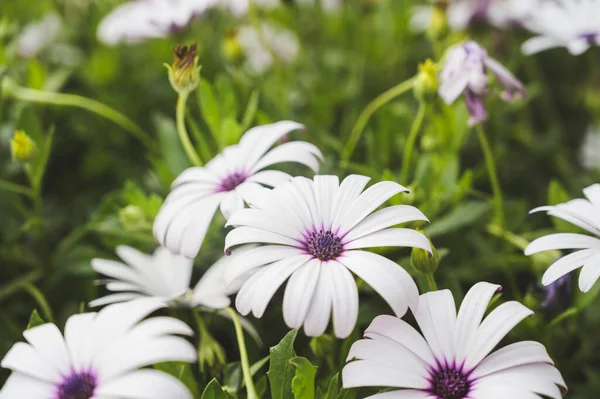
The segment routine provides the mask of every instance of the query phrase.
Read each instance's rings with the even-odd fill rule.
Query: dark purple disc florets
[[[461,371],[454,369],[441,369],[432,374],[432,393],[440,399],[464,399],[469,394],[471,383],[466,375]]]
[[[97,384],[97,378],[92,372],[73,372],[68,376],[66,377],[58,387],[57,395],[57,399],[89,399],[93,397]]]
[[[316,258],[325,261],[336,259],[343,251],[343,246],[340,238],[330,231],[319,230],[310,234],[307,239],[305,248],[307,252]]]

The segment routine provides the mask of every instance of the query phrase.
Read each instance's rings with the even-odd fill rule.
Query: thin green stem
[[[13,81],[5,77],[2,83],[3,93],[16,99],[30,102],[41,103],[63,106],[71,106],[87,110],[103,117],[117,124],[130,133],[150,149],[155,149],[155,145],[150,135],[141,128],[134,122],[118,111],[98,101],[77,95],[52,92],[20,87]]]
[[[44,321],[50,322],[54,322],[53,313],[43,293],[36,287],[32,284],[26,284],[24,287],[25,291],[29,293],[39,305],[44,319]]]
[[[394,99],[412,88],[415,78],[413,77],[397,85],[381,94],[373,100],[365,107],[353,127],[349,138],[346,145],[342,151],[341,156],[341,161],[345,163],[349,160],[368,122],[374,113],[380,108]]]
[[[231,308],[225,309],[230,313],[232,320],[234,324],[239,348],[243,375],[246,386],[248,399],[258,399],[259,397],[256,391],[252,377],[244,338],[243,331],[237,312]]]
[[[12,183],[4,180],[0,180],[0,189],[2,189],[31,197],[33,197],[33,191],[28,187],[23,186],[18,184]]]
[[[429,291],[437,291],[438,289],[436,281],[433,273],[428,273],[424,275],[428,286]]]
[[[185,125],[185,116],[186,104],[189,93],[184,91],[180,93],[178,98],[176,110],[176,117],[177,129],[180,140],[183,147],[190,162],[195,166],[202,166],[203,164],[195,150],[191,141]]]
[[[27,285],[33,283],[41,277],[41,272],[37,270],[24,275],[1,286],[0,287],[0,302],[9,297]]]
[[[477,134],[483,151],[487,169],[494,196],[493,201],[495,212],[496,224],[502,229],[504,224],[503,201],[503,197],[497,175],[494,158],[485,132],[482,126],[479,123],[476,127]]]
[[[402,167],[401,171],[401,178],[400,182],[403,184],[408,184],[408,174],[410,166],[410,162],[416,139],[421,128],[425,113],[426,109],[426,104],[424,101],[420,101],[419,108],[410,130],[405,147]]]

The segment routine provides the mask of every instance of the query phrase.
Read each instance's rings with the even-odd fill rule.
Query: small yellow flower
[[[201,67],[197,64],[199,59],[197,48],[197,44],[194,43],[190,45],[177,45],[173,51],[173,61],[172,65],[165,64],[168,70],[169,76],[169,80],[174,90],[179,93],[189,93],[196,89],[199,81]]]
[[[17,130],[14,135],[11,141],[11,148],[12,158],[16,161],[26,163],[33,159],[36,153],[36,148],[35,144],[31,138],[22,130]]]
[[[427,100],[438,91],[439,83],[437,73],[437,66],[431,59],[427,59],[424,63],[419,64],[417,77],[414,86],[414,93],[418,100]]]
[[[232,61],[236,61],[244,57],[244,50],[241,44],[238,39],[238,33],[237,28],[229,32],[223,42],[222,49],[223,53],[228,60]]]

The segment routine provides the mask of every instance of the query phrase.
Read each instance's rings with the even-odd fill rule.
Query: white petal
[[[23,332],[25,338],[37,352],[37,355],[44,359],[44,361],[54,368],[63,375],[67,375],[70,370],[70,356],[63,337],[57,326],[51,323],[47,323],[40,326],[29,329]]]
[[[230,286],[236,279],[255,268],[290,257],[297,255],[301,253],[297,248],[279,245],[268,245],[250,249],[237,256],[235,254],[238,250],[233,251],[232,255],[233,259],[231,259],[229,264],[224,271],[224,278],[226,286]]]
[[[325,230],[331,230],[332,226],[334,199],[339,187],[339,180],[337,176],[325,176],[322,175],[314,177],[314,182],[315,196],[322,223],[321,226],[316,226]]]
[[[553,365],[552,361],[543,345],[537,342],[531,341],[524,341],[509,345],[493,353],[482,361],[475,369],[471,376],[476,379],[490,374],[521,365],[533,363],[545,363]]]
[[[143,295],[135,293],[116,293],[118,294],[113,294],[102,297],[92,301],[89,304],[90,307],[98,307],[106,305],[111,304],[128,301],[144,297]]]
[[[249,155],[245,163],[248,168],[252,168],[272,145],[277,141],[289,133],[295,130],[304,129],[304,125],[291,121],[281,121],[276,123],[254,127],[245,133],[240,140],[239,145],[250,150]]]
[[[406,389],[398,390],[380,393],[370,396],[364,399],[436,399],[436,397],[426,392],[420,390]]]
[[[430,242],[425,235],[415,230],[403,228],[387,228],[389,229],[380,230],[361,237],[349,242],[343,241],[344,249],[354,249],[376,247],[396,246],[420,248],[425,250],[431,253],[432,251]]]
[[[358,303],[359,305],[358,293],[355,281],[348,269],[336,261],[329,261],[322,267],[329,268],[330,276],[330,282],[332,285],[333,323],[335,336],[339,338],[344,338],[348,337],[355,327],[358,315]]]
[[[333,202],[334,203],[333,210],[334,212],[332,220],[332,230],[338,230],[349,207],[359,196],[370,180],[370,178],[366,176],[356,175],[350,175],[341,182]]]
[[[557,385],[567,388],[558,370],[549,364],[539,363],[534,363],[515,367],[494,373],[481,378],[477,383],[477,388],[500,387],[512,386],[523,392],[533,392],[554,399],[561,399],[562,395]],[[479,393],[475,393],[474,397],[479,399],[485,397]],[[516,397],[520,398],[524,397],[520,392]]]
[[[542,284],[546,286],[550,285],[561,277],[582,266],[596,256],[600,255],[600,251],[593,249],[586,250],[577,251],[562,257],[555,262],[547,269],[542,278]]]
[[[266,185],[271,187],[275,187],[281,184],[288,182],[293,177],[289,174],[281,171],[273,170],[267,170],[258,172],[248,178],[247,181],[255,182]]]
[[[313,259],[293,273],[287,284],[283,300],[283,314],[284,320],[287,326],[292,329],[300,328],[304,323],[309,307],[313,298],[320,272],[321,266],[321,261],[317,259]]]
[[[492,284],[485,282],[479,282],[472,287],[466,295],[460,307],[457,319],[455,341],[457,362],[460,363],[464,360],[469,352],[475,336],[480,325],[489,303],[495,293],[501,290],[501,286]]]
[[[481,324],[474,338],[473,344],[465,360],[465,369],[471,369],[481,362],[506,335],[518,324],[525,318],[534,315],[532,311],[523,305],[512,300],[501,305],[490,313]]]
[[[94,329],[94,322],[96,317],[96,313],[85,313],[71,316],[68,319],[65,326],[64,335],[67,346],[69,350],[72,364],[75,369],[80,369],[89,365],[93,355],[90,339]]]
[[[563,43],[554,38],[546,36],[537,36],[527,40],[523,43],[521,48],[522,52],[526,55],[530,55],[556,47],[560,47]]]
[[[234,226],[238,227],[243,226],[264,230],[284,236],[296,241],[303,238],[302,234],[301,227],[287,222],[287,221],[277,217],[277,215],[258,209],[244,209],[244,210],[234,213],[229,219],[225,227]]]
[[[190,167],[182,172],[173,182],[172,185],[173,188],[187,183],[203,183],[217,185],[218,183],[218,178],[209,170],[205,168],[201,167]]]
[[[56,390],[55,384],[50,384],[17,372],[13,372],[9,377],[0,391],[0,399],[14,399],[18,398],[37,399],[45,399],[52,398]]]
[[[387,302],[398,317],[402,317],[406,312],[408,307],[417,308],[419,297],[418,289],[412,277],[400,266],[394,262],[380,255],[364,251],[347,251],[339,258],[339,262],[346,266],[350,270],[361,278],[377,292]]]
[[[600,249],[600,240],[596,238],[580,234],[568,233],[558,233],[541,237],[531,242],[525,249],[525,255],[531,255],[543,251],[559,249],[585,249],[589,248]]]
[[[307,166],[317,173],[319,169],[319,159],[322,159],[322,155],[318,148],[311,143],[297,141],[299,142],[290,142],[282,144],[276,147],[263,156],[253,167],[251,171],[253,173],[272,165],[283,162],[296,162]]]
[[[566,45],[569,52],[573,55],[580,55],[587,51],[591,46],[590,45],[586,39],[578,38],[577,38],[567,42]]]
[[[225,249],[227,253],[231,247],[242,244],[255,243],[267,243],[280,244],[295,247],[299,247],[299,241],[295,240],[277,233],[266,231],[259,228],[248,227],[242,226],[235,229],[228,233],[225,239]]]
[[[588,292],[596,282],[600,276],[600,257],[596,257],[585,265],[584,265],[580,273],[579,280],[579,287],[582,292]]]
[[[386,366],[376,362],[365,360],[358,360],[347,364],[342,371],[343,388],[365,387],[369,386],[374,387],[378,386],[408,388],[423,389],[427,388],[431,385],[426,379],[422,378],[416,373]]]
[[[239,193],[235,189],[227,194],[225,196],[220,203],[220,211],[227,220],[235,212],[244,209],[244,203],[243,199]]]
[[[308,336],[313,337],[322,335],[326,330],[328,325],[332,309],[333,282],[327,267],[321,267],[320,273],[312,300],[305,320],[304,327],[305,334]]]
[[[452,364],[454,360],[455,348],[454,346],[457,316],[453,295],[449,290],[432,291],[422,295],[419,300],[419,305],[416,312],[414,312],[415,318],[422,332],[425,337],[438,361],[443,362],[445,359],[446,364]]]
[[[429,221],[422,212],[413,206],[405,205],[397,205],[384,208],[368,216],[355,226],[344,238],[345,241],[351,241],[369,234],[403,223],[420,220],[421,221]]]
[[[585,195],[593,205],[595,208],[600,209],[600,184],[593,184],[593,185],[586,187],[588,188],[583,189],[583,191]]]
[[[35,378],[50,383],[60,380],[61,376],[59,370],[47,363],[42,355],[30,345],[22,342],[18,342],[12,346],[0,364],[3,367]]]
[[[96,390],[96,394],[101,397],[113,397],[125,399],[192,399],[192,396],[188,389],[178,380],[174,377],[162,372],[155,370],[146,369],[133,372],[125,375],[104,385],[100,385]]]
[[[126,265],[122,263],[110,260],[94,258],[91,262],[92,268],[97,272],[116,279],[127,282],[137,285],[139,284],[140,279],[136,272]]]

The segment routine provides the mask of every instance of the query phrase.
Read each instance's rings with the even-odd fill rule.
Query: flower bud
[[[195,90],[199,82],[200,72],[201,67],[198,64],[199,57],[197,50],[197,44],[193,43],[191,46],[183,45],[177,45],[173,51],[173,64],[169,65],[165,64],[168,70],[169,80],[174,90],[180,94],[187,94]]]
[[[439,263],[439,259],[438,252],[430,241],[432,253],[420,248],[413,248],[411,255],[411,262],[414,268],[426,274],[433,274],[437,269]]]
[[[119,210],[119,220],[124,230],[129,231],[137,231],[142,230],[146,228],[150,228],[151,226],[144,213],[140,207],[133,205],[127,205],[127,206]]]
[[[320,336],[312,338],[309,345],[311,350],[316,357],[320,358],[326,358],[334,353],[335,345],[335,339],[330,335],[324,334]]]
[[[223,41],[222,47],[222,51],[224,55],[229,61],[236,62],[244,58],[244,50],[238,38],[238,30],[234,29],[229,32],[226,37]]]
[[[437,65],[430,59],[428,59],[419,65],[418,72],[413,88],[413,92],[416,98],[420,101],[428,101],[433,99],[437,94],[439,83],[437,76]]]
[[[31,138],[22,130],[17,130],[14,135],[11,141],[11,152],[13,160],[24,163],[31,161],[34,157],[36,153],[36,148],[35,144]]]

